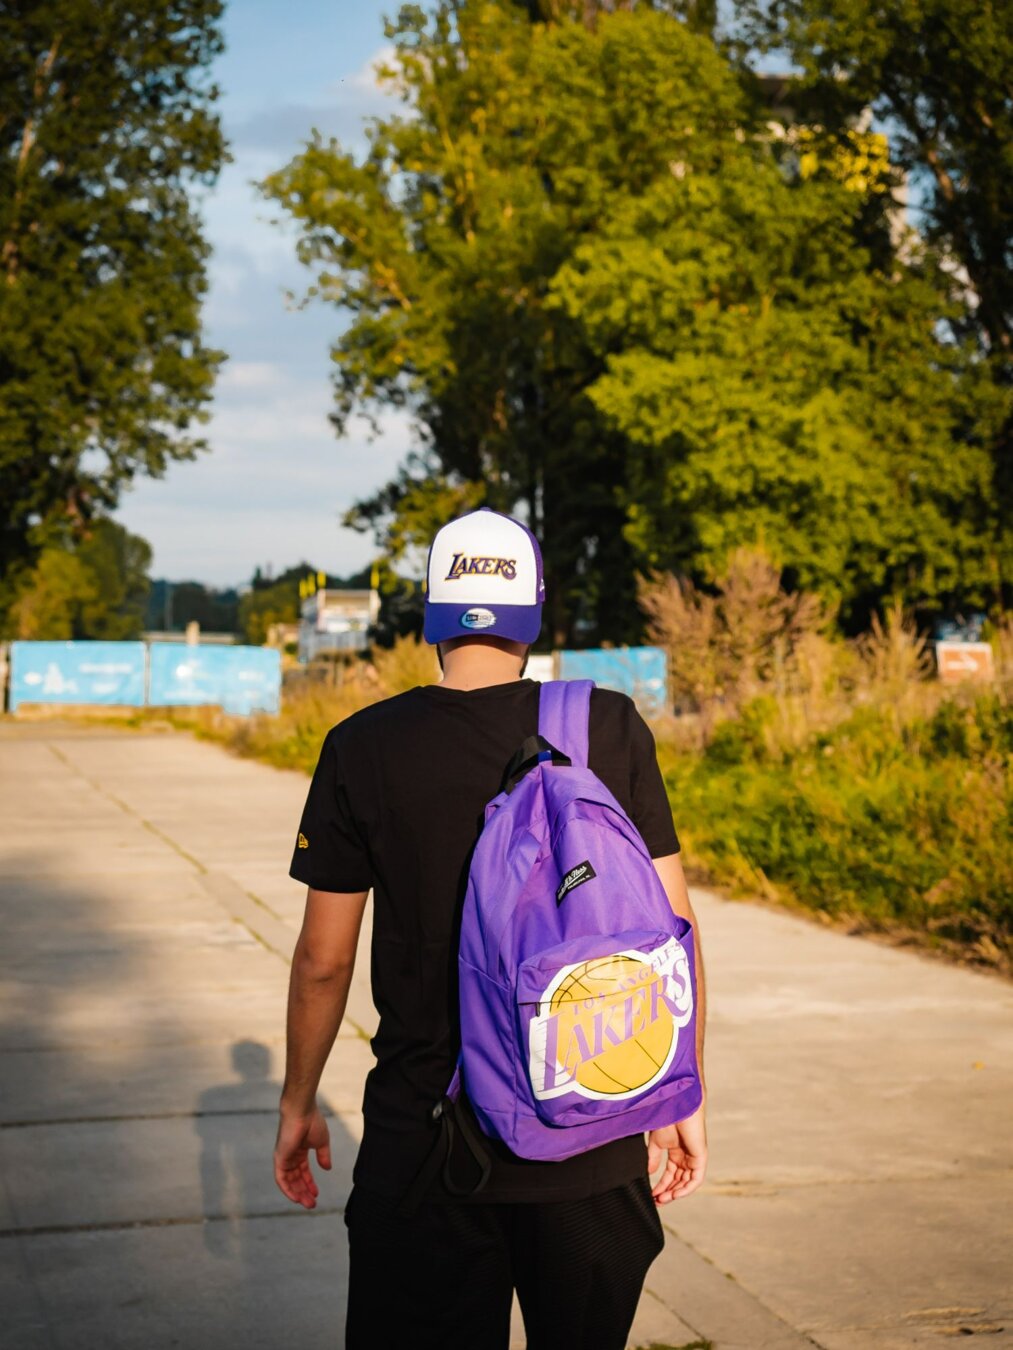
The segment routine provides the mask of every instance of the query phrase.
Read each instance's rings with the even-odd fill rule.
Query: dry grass
[[[795,750],[817,735],[833,728],[864,707],[888,709],[898,729],[911,719],[930,715],[948,694],[933,680],[933,662],[926,639],[897,603],[887,608],[882,618],[874,616],[869,632],[849,643],[835,633],[830,612],[812,595],[786,593],[781,587],[779,571],[761,549],[738,549],[710,593],[667,574],[641,580],[639,597],[647,618],[648,638],[667,652],[672,697],[679,717],[667,731],[685,749],[705,750],[723,720],[741,717],[745,709],[762,699],[764,735],[770,752]],[[1008,623],[1001,631],[1009,649],[1004,658],[1013,663],[1013,631]]]
[[[654,638],[667,648],[680,716],[662,719],[656,726],[659,755],[691,873],[704,879],[843,919],[856,928],[886,932],[1003,970],[1013,968],[1013,794],[1013,735],[1007,690],[1013,674],[1013,624],[1001,622],[993,637],[1000,679],[995,687],[944,689],[933,679],[925,642],[899,608],[890,608],[859,641],[846,642],[834,635],[821,608],[807,598],[783,596],[774,570],[760,555],[742,552],[711,595],[661,576],[644,583],[643,594]],[[213,708],[137,713],[132,723],[182,726],[263,761],[311,772],[327,729],[369,703],[439,677],[431,649],[409,638],[333,685],[305,678],[286,690],[280,715],[234,719]]]
[[[668,651],[675,701],[684,714],[658,725],[659,751],[689,862],[697,876],[848,919],[857,927],[892,932],[1004,970],[1013,967],[1013,839],[1011,831],[1013,744],[1008,692],[1013,671],[1013,627],[1007,617],[992,637],[999,677],[995,686],[944,687],[935,679],[928,644],[899,606],[892,606],[855,642],[835,637],[818,605],[782,593],[776,569],[757,551],[740,551],[709,594],[669,577],[652,577],[641,587],[652,638]]]

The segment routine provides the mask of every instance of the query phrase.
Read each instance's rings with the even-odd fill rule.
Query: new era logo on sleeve
[[[568,871],[556,891],[556,902],[558,907],[569,892],[597,876],[589,860],[585,860]]]

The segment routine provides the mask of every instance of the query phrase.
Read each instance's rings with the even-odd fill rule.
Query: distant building
[[[377,589],[332,589],[322,588],[303,598],[298,634],[298,652],[301,663],[311,661],[322,653],[343,652],[352,653],[365,650],[368,644],[368,629],[377,621],[380,604]]]

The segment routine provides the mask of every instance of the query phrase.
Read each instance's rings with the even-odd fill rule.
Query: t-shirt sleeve
[[[630,760],[632,817],[653,859],[680,852],[680,846],[674,825],[669,800],[658,763],[653,734],[635,707],[630,705]]]
[[[335,727],[325,739],[303,809],[289,873],[295,879],[317,890],[348,893],[368,890],[372,884],[372,871],[368,849],[353,816],[341,743]]]

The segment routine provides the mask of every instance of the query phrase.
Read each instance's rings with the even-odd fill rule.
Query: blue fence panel
[[[593,649],[578,651],[559,651],[559,676],[563,679],[593,679],[597,685],[626,693],[635,700],[642,712],[649,714],[661,713],[665,708],[667,688],[667,663],[664,651],[653,647]]]
[[[280,650],[260,647],[238,646],[228,649],[230,656],[229,677],[223,702],[224,711],[235,714],[248,714],[254,712],[279,712],[281,681],[281,655]]]
[[[16,641],[11,644],[10,709],[13,713],[21,703],[80,704],[143,706],[145,690],[145,647],[140,642],[67,641]]]
[[[281,680],[280,654],[277,650],[243,646],[210,646],[161,643],[150,646],[149,701],[152,706],[191,706],[205,704],[219,705],[228,713],[247,714],[255,711],[278,712]]]

